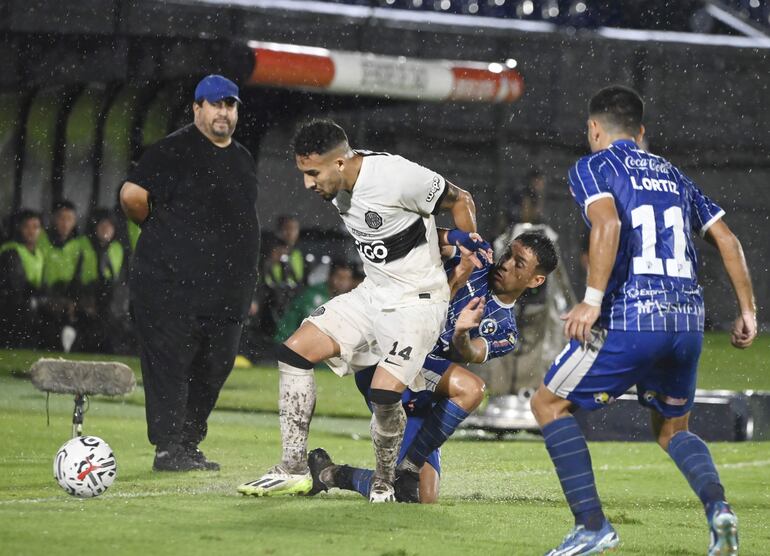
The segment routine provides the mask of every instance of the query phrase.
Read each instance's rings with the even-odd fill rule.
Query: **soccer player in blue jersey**
[[[513,309],[515,301],[526,289],[540,286],[558,264],[554,244],[543,233],[525,232],[514,239],[495,265],[483,260],[483,268],[476,268],[463,257],[453,256],[445,265],[453,295],[444,329],[431,353],[425,359],[421,375],[425,382],[425,390],[406,390],[401,398],[408,418],[398,460],[398,477],[395,484],[396,500],[406,502],[433,503],[438,497],[440,470],[440,447],[461,423],[482,402],[484,385],[480,378],[462,366],[464,362],[481,363],[511,352],[515,347],[518,335]],[[374,471],[333,464],[324,449],[315,449],[309,455],[309,464],[314,481],[313,494],[332,487],[357,491],[367,498]],[[356,373],[357,386],[367,400],[374,367]],[[455,243],[450,232],[449,243]]]
[[[703,340],[704,310],[701,289],[697,281],[697,257],[690,231],[697,232],[718,249],[736,294],[739,311],[732,333],[732,344],[737,348],[748,348],[756,334],[756,312],[751,282],[740,243],[722,219],[724,212],[673,164],[638,147],[643,136],[643,101],[634,90],[615,85],[597,92],[589,102],[588,138],[592,154],[580,159],[569,173],[570,188],[590,228],[589,266],[585,299],[562,317],[569,343],[557,357],[532,400],[531,407],[542,430],[546,445],[576,524],[560,546],[547,553],[552,556],[598,554],[619,544],[618,536],[602,512],[586,441],[571,412],[578,408],[597,410],[635,385],[640,402],[651,409],[652,426],[660,446],[669,454],[702,502],[711,531],[710,556],[738,554],[737,519],[725,499],[725,494],[708,448],[698,436],[688,431],[688,420],[694,397],[697,366]]]

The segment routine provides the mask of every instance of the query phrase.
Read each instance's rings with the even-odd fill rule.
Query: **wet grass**
[[[38,353],[0,351],[0,419],[5,433],[0,451],[0,554],[46,555],[105,552],[113,556],[144,554],[357,555],[540,555],[559,542],[570,526],[570,516],[543,446],[535,436],[511,441],[449,441],[442,454],[443,473],[440,502],[433,506],[393,505],[372,507],[355,493],[327,493],[313,498],[255,499],[238,496],[234,486],[257,477],[279,458],[280,444],[275,407],[276,373],[269,369],[236,369],[221,400],[225,410],[214,411],[204,451],[224,466],[219,473],[164,474],[151,472],[152,450],[146,439],[141,393],[124,400],[93,399],[85,420],[85,432],[105,438],[114,450],[119,465],[117,482],[100,498],[84,501],[68,497],[52,479],[53,454],[69,435],[72,400],[66,396],[50,396],[50,426],[46,425],[45,396],[13,372],[25,370]],[[622,539],[619,555],[704,555],[708,537],[700,505],[666,455],[653,443],[592,443],[591,447],[600,493]],[[770,546],[770,442],[758,443],[715,443],[711,447],[731,500],[741,519],[742,555],[766,555]],[[318,372],[319,406],[311,435],[311,447],[324,446],[338,461],[364,466],[372,465],[372,454],[365,411],[351,380],[341,380],[326,371]],[[769,355],[766,336],[755,349],[742,353],[727,347],[725,337],[710,335],[704,353],[701,374],[705,387],[770,389],[770,374],[759,354]]]

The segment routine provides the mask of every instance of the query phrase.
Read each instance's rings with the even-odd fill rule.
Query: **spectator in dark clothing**
[[[39,214],[30,210],[22,210],[14,217],[15,232],[11,240],[0,245],[0,344],[4,347],[16,347],[37,348],[39,341],[39,335],[36,323],[37,309],[40,300],[43,272],[43,255],[37,244],[41,228],[41,220]]]
[[[207,420],[236,357],[244,319],[248,312],[257,279],[260,242],[260,232],[256,206],[257,190],[256,165],[249,151],[232,138],[238,118],[238,88],[232,81],[216,74],[203,79],[196,88],[193,105],[194,121],[148,148],[121,188],[121,203],[128,217],[142,226],[132,263],[130,281],[131,307],[140,347],[149,441],[155,446],[155,471],[217,470],[220,465],[207,459],[198,447],[207,434]]]

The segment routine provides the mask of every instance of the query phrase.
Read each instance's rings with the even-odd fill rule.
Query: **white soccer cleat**
[[[296,495],[306,495],[312,488],[313,484],[312,477],[309,471],[303,474],[293,474],[288,472],[278,464],[257,480],[245,483],[237,487],[237,491],[242,494],[252,496],[273,496]]]
[[[383,503],[396,502],[394,485],[380,478],[374,478],[370,488],[369,499],[370,503]]]
[[[708,556],[736,556],[739,550],[738,529],[738,521],[737,517],[726,502],[718,502],[714,511],[710,519],[711,542],[709,547]]]

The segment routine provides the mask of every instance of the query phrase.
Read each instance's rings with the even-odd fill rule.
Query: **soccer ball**
[[[62,488],[71,495],[82,498],[90,498],[102,494],[113,482],[117,473],[116,461],[111,448],[103,439],[93,436],[80,436],[67,441],[57,452],[53,465],[54,477]]]

